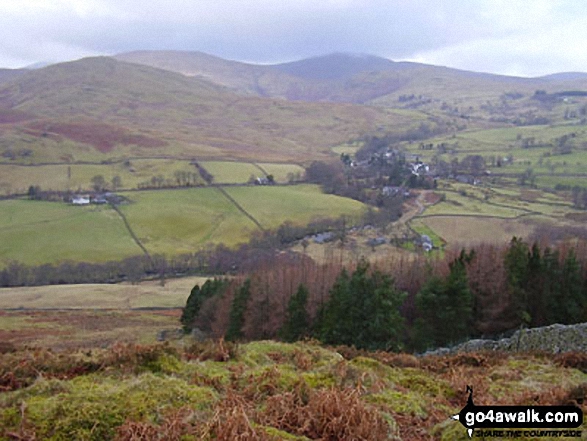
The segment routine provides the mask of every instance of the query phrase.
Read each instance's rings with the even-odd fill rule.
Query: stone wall
[[[511,337],[498,340],[483,340],[479,339],[473,340],[448,348],[441,348],[427,352],[423,355],[442,355],[463,352],[492,351],[522,352],[531,351],[539,351],[551,353],[557,353],[575,351],[587,352],[587,323],[582,323],[573,325],[564,325],[556,324],[545,327],[528,329],[522,329],[515,332]]]

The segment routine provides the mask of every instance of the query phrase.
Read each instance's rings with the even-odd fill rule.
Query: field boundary
[[[268,174],[266,170],[257,163],[252,163],[252,165],[253,165],[258,169],[266,176],[270,175]]]
[[[153,262],[152,257],[148,251],[145,247],[141,242],[132,229],[126,217],[116,205],[110,204],[113,210],[117,213],[124,223],[130,235],[136,244],[140,247],[144,254],[149,260],[152,264]]]
[[[423,219],[435,217],[466,217],[489,218],[505,220],[512,219],[517,219],[530,216],[543,215],[542,213],[536,212],[527,212],[521,214],[517,216],[509,217],[492,215],[476,214],[469,213],[457,214],[453,213],[441,214],[425,214],[419,215],[411,219]]]
[[[231,196],[221,187],[219,186],[212,186],[215,188],[223,194],[235,207],[255,224],[261,231],[265,231],[265,229],[256,218],[255,218],[248,212]]]

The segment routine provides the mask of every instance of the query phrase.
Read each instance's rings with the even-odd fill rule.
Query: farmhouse
[[[71,202],[74,205],[89,205],[90,203],[90,197],[87,195],[76,195],[72,197]]]
[[[433,249],[433,243],[431,239],[428,235],[424,234],[420,236],[420,242],[421,246],[424,251],[429,252]]]
[[[104,195],[100,194],[93,197],[92,196],[91,202],[95,204],[104,204],[108,203],[107,196],[108,195]]]

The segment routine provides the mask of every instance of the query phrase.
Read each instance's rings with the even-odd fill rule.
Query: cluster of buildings
[[[100,205],[110,203],[120,203],[121,197],[109,192],[106,193],[80,194],[73,195],[70,199],[70,204],[80,206],[94,204]]]

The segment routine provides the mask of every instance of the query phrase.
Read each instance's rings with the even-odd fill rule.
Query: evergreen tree
[[[330,293],[330,297],[323,310],[322,319],[319,329],[319,337],[324,343],[352,345],[358,348],[391,350],[399,348],[403,329],[403,319],[399,313],[399,309],[407,295],[397,290],[394,286],[391,278],[378,271],[368,274],[369,264],[363,260],[351,276],[344,269],[337,279]]]
[[[373,289],[370,294],[366,299],[365,306],[365,313],[366,327],[363,341],[358,341],[358,347],[362,347],[373,350],[382,349],[387,351],[392,350],[396,351],[402,348],[401,340],[404,329],[404,320],[400,313],[400,308],[408,294],[399,291],[395,288],[393,280],[388,276],[376,270],[371,277],[371,282]]]
[[[292,295],[288,303],[288,306],[284,323],[280,331],[280,336],[284,341],[293,342],[298,340],[309,334],[310,319],[307,311],[308,289],[302,284],[300,284],[296,293]]]
[[[542,261],[543,281],[542,290],[543,296],[546,307],[546,315],[545,325],[555,323],[558,319],[558,307],[556,304],[556,298],[559,287],[561,276],[561,270],[559,260],[559,254],[558,250],[552,251],[549,247],[544,250]]]
[[[466,263],[472,258],[472,254],[468,255],[462,251],[460,256],[450,264],[450,271],[446,279],[436,276],[432,277],[422,288],[416,297],[416,305],[419,315],[415,325],[414,346],[421,350],[432,347],[445,346],[459,341],[470,336],[472,328],[473,312],[473,296],[469,288],[466,270]]]
[[[318,327],[318,333],[317,337],[323,342],[333,344],[341,344],[352,345],[354,337],[351,330],[344,322],[351,319],[350,315],[353,308],[352,295],[350,289],[350,277],[345,269],[343,269],[334,284],[330,291],[330,298],[323,306],[319,314],[321,318]],[[339,320],[346,315],[346,320]]]
[[[215,279],[206,281],[201,288],[197,283],[191,291],[184,308],[180,319],[185,333],[189,333],[193,328],[195,321],[202,305],[205,300],[218,294],[227,286],[227,281],[223,279]]]
[[[528,263],[525,288],[527,295],[528,307],[528,311],[531,320],[529,325],[534,326],[544,326],[546,323],[546,304],[544,284],[545,280],[544,274],[545,264],[541,254],[540,248],[538,244],[534,243],[528,255]]]
[[[520,324],[527,325],[531,324],[532,318],[530,315],[527,288],[529,257],[530,255],[527,244],[521,239],[514,237],[511,242],[504,259],[504,264],[506,271],[508,283],[511,292],[512,300],[512,307],[517,317]]]
[[[582,286],[582,279],[580,267],[573,250],[570,249],[562,265],[561,278],[559,288],[553,306],[556,312],[556,323],[571,324],[580,322],[582,318],[584,308],[587,303]]]
[[[250,288],[251,281],[248,278],[241,287],[240,287],[235,295],[231,305],[231,309],[229,315],[229,321],[228,328],[225,335],[225,339],[228,341],[233,341],[242,340],[244,337],[243,329],[245,318],[245,314],[247,307],[247,305],[251,295]]]

